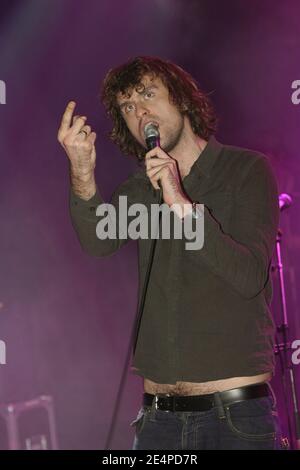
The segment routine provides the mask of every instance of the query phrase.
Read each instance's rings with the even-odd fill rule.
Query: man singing
[[[270,264],[276,238],[279,216],[277,183],[267,157],[255,151],[222,144],[215,139],[216,118],[208,97],[200,90],[195,80],[179,66],[158,57],[135,57],[107,73],[102,88],[102,101],[114,125],[110,136],[123,153],[137,158],[139,168],[115,190],[111,202],[118,214],[119,196],[127,196],[128,204],[141,203],[148,207],[158,202],[158,194],[161,187],[164,203],[170,207],[176,203],[178,218],[204,218],[204,246],[198,250],[186,250],[184,239],[158,238],[132,366],[134,372],[143,377],[144,389],[142,405],[135,420],[135,435],[133,449],[280,449],[281,437],[276,408],[275,398],[269,384],[274,368],[273,338],[274,326],[270,310],[272,287]],[[97,207],[104,202],[96,185],[94,174],[96,158],[95,144],[96,134],[87,123],[86,116],[73,116],[75,102],[71,101],[66,108],[58,134],[58,139],[68,155],[70,166],[70,209],[72,221],[83,250],[94,256],[108,256],[123,246],[129,239],[120,237],[101,239],[95,234],[99,217],[96,213]],[[151,239],[139,238],[139,300],[147,268]],[[145,125],[152,122],[159,130],[161,144],[148,152],[144,133]]]

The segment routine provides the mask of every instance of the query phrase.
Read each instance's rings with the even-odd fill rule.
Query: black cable
[[[123,368],[112,417],[105,445],[105,450],[108,450],[113,437],[116,421],[126,380],[127,373],[131,356],[131,352],[135,353],[136,345],[140,326],[143,313],[147,290],[151,272],[155,250],[157,237],[155,237],[151,242],[149,259],[148,262],[145,279],[143,286],[140,303],[131,332],[126,356]],[[148,150],[150,150],[160,145],[160,138],[159,129],[151,124],[146,126],[144,130],[145,134],[145,139]],[[159,192],[158,201],[159,207],[163,201],[163,191],[159,180],[158,184],[160,188]],[[157,234],[159,235],[161,216],[161,211],[159,211]]]
[[[144,283],[141,298],[139,313],[138,313],[135,324],[136,326],[136,331],[137,332],[133,331],[135,338],[133,350],[133,356],[135,352],[138,335],[139,330],[145,302],[146,294],[148,286],[151,271],[153,262],[155,248],[156,246],[156,238],[154,238],[151,243],[149,259]],[[161,205],[163,199],[162,190],[161,188],[160,190],[158,204]],[[161,216],[161,212],[159,210],[158,228],[157,233],[159,234]]]
[[[108,451],[112,440],[115,428],[116,418],[117,418],[122,396],[123,391],[125,387],[127,373],[131,356],[131,352],[133,351],[133,356],[135,351],[139,329],[144,308],[145,300],[153,262],[155,249],[157,238],[153,238],[151,244],[150,249],[150,253],[147,268],[145,279],[141,296],[140,306],[137,310],[137,312],[134,323],[132,328],[129,342],[126,356],[123,368],[114,408],[112,417],[104,449]],[[159,206],[163,200],[163,193],[162,189],[160,189],[158,202]],[[159,234],[161,215],[161,211],[159,211],[158,227],[157,229]]]

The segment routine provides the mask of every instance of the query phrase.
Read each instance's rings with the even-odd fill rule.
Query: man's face
[[[146,144],[144,136],[144,128],[146,123],[151,122],[158,124],[160,133],[160,147],[168,153],[176,146],[180,139],[184,126],[184,119],[182,115],[174,104],[170,102],[168,90],[159,77],[153,77],[146,75],[141,79],[141,84],[134,89],[129,91],[131,97],[118,93],[117,96],[117,102],[120,107],[120,110],[129,130],[135,139],[146,149]]]

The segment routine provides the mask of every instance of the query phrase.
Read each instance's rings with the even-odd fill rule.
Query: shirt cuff
[[[72,210],[78,211],[84,213],[91,212],[95,212],[97,208],[97,206],[104,202],[98,190],[98,188],[96,189],[96,193],[88,200],[83,199],[75,193],[72,187],[70,185],[70,206]]]

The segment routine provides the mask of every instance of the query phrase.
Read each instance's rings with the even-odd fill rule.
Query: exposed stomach
[[[237,377],[201,383],[189,382],[176,382],[176,384],[159,384],[150,380],[151,379],[144,378],[144,392],[152,394],[159,394],[157,393],[176,395],[197,395],[206,394],[223,391],[248,385],[270,381],[273,373],[269,372],[260,375],[245,377]]]

